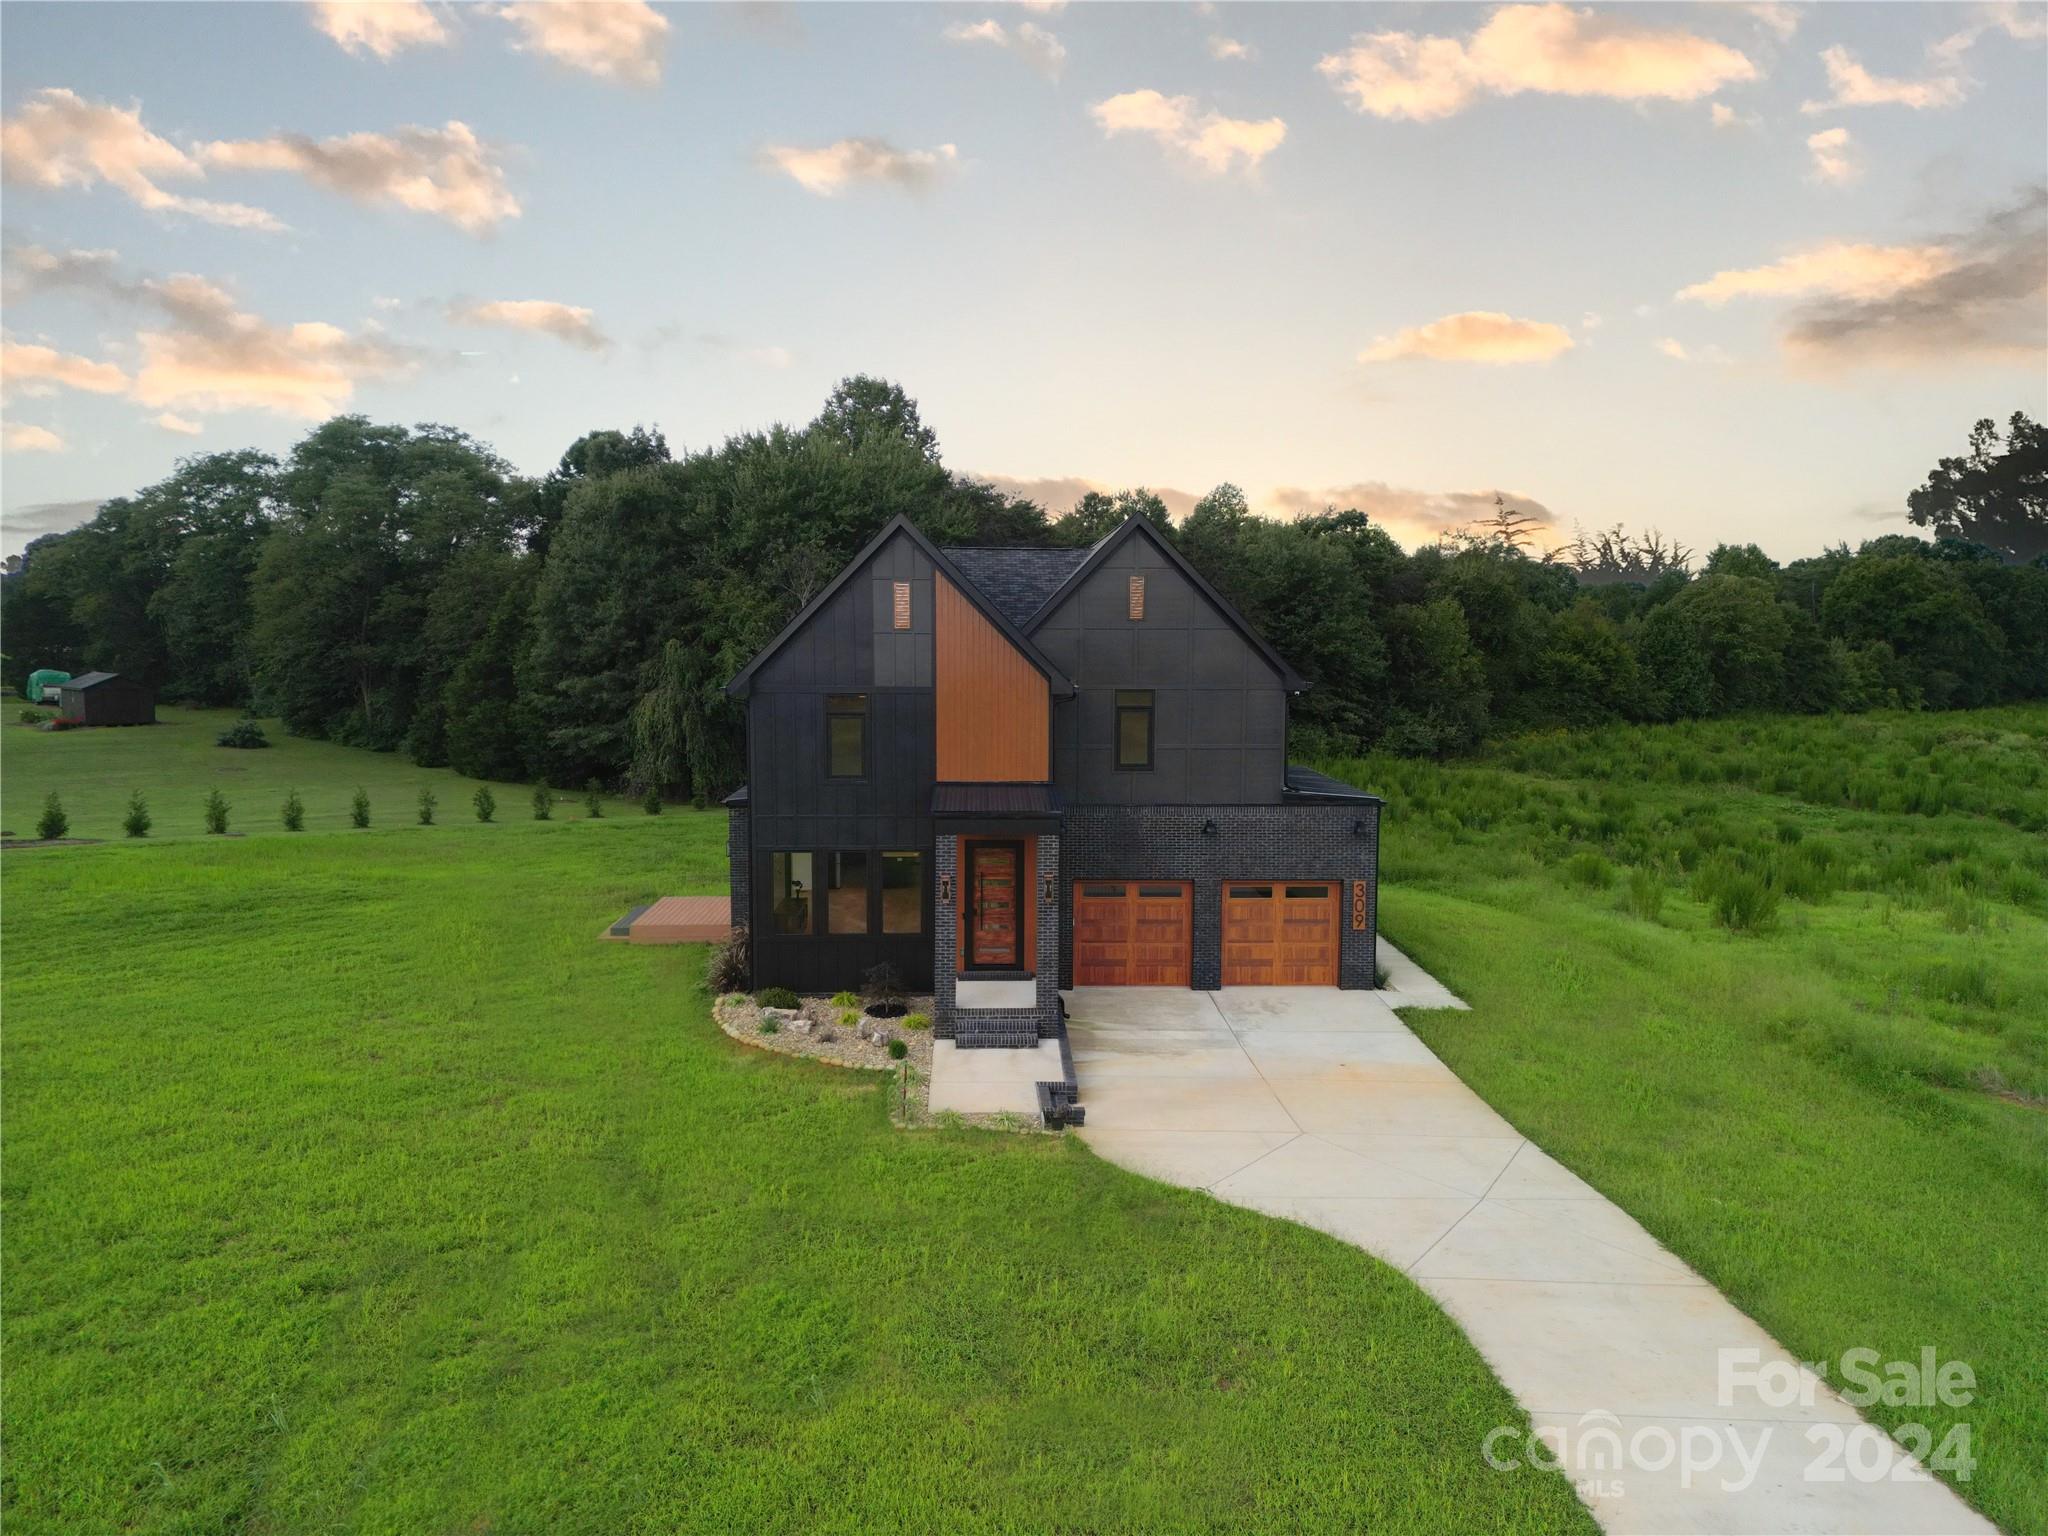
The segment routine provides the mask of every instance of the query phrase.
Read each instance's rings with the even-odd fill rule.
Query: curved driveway
[[[1991,1533],[1993,1528],[1909,1458],[1619,1208],[1531,1144],[1456,1077],[1395,1015],[1393,1006],[1464,1006],[1383,942],[1393,992],[1304,989],[1079,989],[1069,994],[1070,1035],[1090,1146],[1126,1168],[1329,1232],[1404,1270],[1458,1321],[1540,1430],[1564,1448],[1565,1469],[1602,1525],[1615,1532]],[[1809,1402],[1779,1403],[1753,1376],[1772,1364]],[[1875,1468],[1880,1480],[1821,1480],[1832,1447],[1835,1466]],[[1723,1351],[1751,1352],[1727,1358],[1751,1380],[1723,1386]],[[1617,1442],[1626,1464],[1584,1460]]]

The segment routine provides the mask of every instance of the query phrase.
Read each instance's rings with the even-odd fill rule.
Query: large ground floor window
[[[774,852],[770,855],[771,926],[780,935],[917,935],[926,932],[927,857],[922,850],[836,849]],[[814,870],[821,872],[824,882],[821,897],[813,879]]]

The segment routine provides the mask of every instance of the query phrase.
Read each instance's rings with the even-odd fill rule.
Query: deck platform
[[[722,896],[661,897],[649,906],[633,909],[601,935],[610,940],[644,944],[721,943],[731,936],[730,901]]]

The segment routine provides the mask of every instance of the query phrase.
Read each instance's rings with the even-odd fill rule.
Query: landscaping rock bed
[[[908,1092],[898,1097],[897,1114],[911,1123],[923,1123],[932,1057],[931,1031],[906,1029],[901,1019],[872,1019],[856,1008],[844,1008],[823,997],[802,997],[797,1009],[762,1008],[747,994],[733,993],[716,998],[713,1014],[724,1033],[743,1044],[785,1055],[808,1058],[847,1068],[895,1073],[906,1064],[909,1069]],[[931,1015],[931,998],[909,998],[909,1014]],[[908,1052],[900,1061],[888,1054],[891,1040],[902,1040]]]

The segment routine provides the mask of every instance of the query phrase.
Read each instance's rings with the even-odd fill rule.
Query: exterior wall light
[[[954,878],[950,875],[940,875],[938,882],[938,888],[937,899],[941,902],[951,902],[953,898],[953,890]]]
[[[1214,837],[1219,835],[1218,825],[1214,819],[1206,819],[1201,829],[1203,836]]]
[[[1367,835],[1367,823],[1362,819],[1354,821],[1352,829],[1354,836],[1363,838]]]
[[[1040,899],[1042,903],[1050,905],[1055,899],[1055,881],[1053,876],[1045,873],[1041,876],[1040,891]]]

